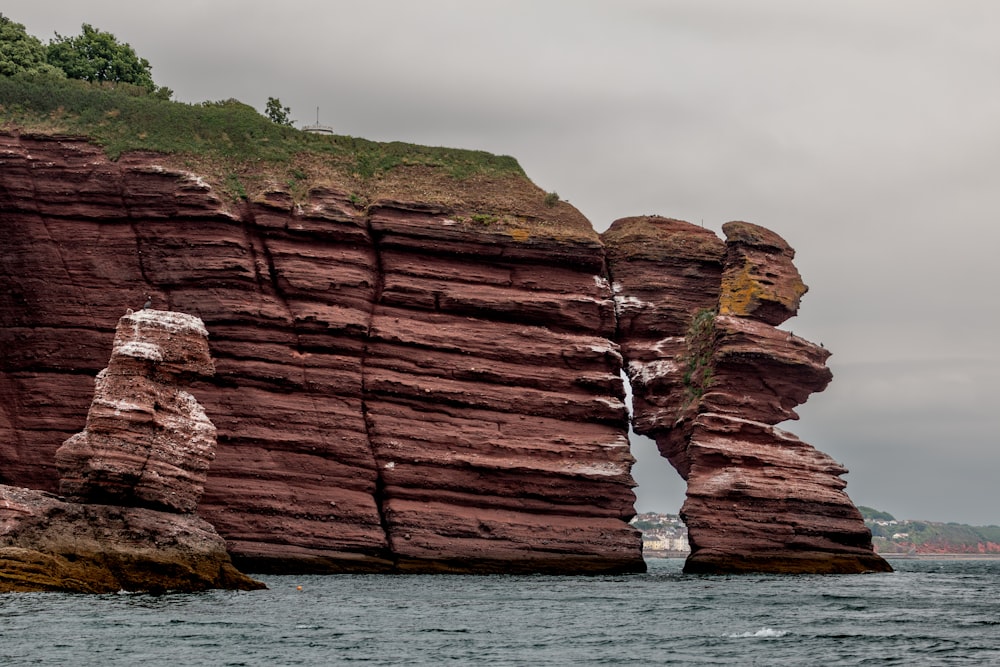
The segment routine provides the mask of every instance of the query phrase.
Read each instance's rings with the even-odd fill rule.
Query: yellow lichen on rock
[[[744,317],[750,317],[766,301],[777,304],[794,313],[798,309],[800,299],[807,291],[805,284],[797,277],[777,284],[766,278],[755,274],[755,267],[750,258],[746,257],[742,267],[733,267],[728,269],[723,276],[719,307],[720,314]]]
[[[801,298],[808,290],[792,262],[794,252],[783,239],[773,232],[745,222],[733,222],[722,226],[727,236],[727,251],[722,278],[719,306],[719,314],[758,319],[776,326],[796,314]]]

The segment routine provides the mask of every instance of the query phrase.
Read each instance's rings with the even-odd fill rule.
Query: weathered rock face
[[[724,285],[763,285],[776,252],[747,243],[744,263],[712,233],[684,223],[646,217],[611,229],[601,240],[582,216],[569,205],[543,206],[544,193],[530,184],[471,179],[461,197],[439,196],[420,167],[406,169],[397,193],[368,203],[333,181],[294,198],[279,186],[251,202],[227,202],[195,175],[171,168],[154,155],[131,155],[111,164],[96,147],[67,138],[0,135],[0,243],[5,248],[0,265],[0,427],[7,482],[55,490],[51,445],[79,429],[89,401],[89,379],[100,367],[102,340],[118,313],[152,295],[154,306],[192,313],[205,320],[217,373],[190,387],[218,430],[219,445],[198,510],[224,536],[235,563],[255,571],[493,571],[610,572],[643,570],[639,534],[625,523],[634,513],[621,352],[636,386],[636,430],[655,435],[663,452],[690,481],[701,460],[687,452],[696,421],[707,416],[713,373],[768,372],[800,361],[799,343],[787,343],[791,362],[774,353],[717,357],[715,344],[687,333],[698,310],[711,311],[707,331],[726,318],[761,325],[747,332],[733,325],[732,344],[784,335],[766,323],[797,303],[766,289],[722,307]],[[784,414],[811,390],[789,378],[790,397],[762,394],[752,401]],[[748,421],[735,394],[711,399]],[[812,496],[801,502],[823,514]],[[740,378],[742,391],[760,379]]]
[[[210,462],[215,456],[216,430],[194,397],[182,388],[190,378],[215,374],[208,347],[208,334],[199,318],[181,313],[155,310],[140,310],[120,318],[109,366],[98,374],[93,402],[88,414],[85,430],[69,438],[56,452],[56,464],[61,474],[60,493],[73,501],[143,507],[178,512],[194,512],[201,498]]]
[[[112,593],[122,590],[160,593],[170,590],[188,592],[219,588],[235,590],[256,590],[265,586],[233,568],[223,540],[210,524],[195,515],[170,513],[141,508],[67,502],[37,490],[0,485],[0,592],[21,591],[57,591],[83,593]]]
[[[842,465],[773,425],[797,417],[793,409],[830,382],[826,349],[774,327],[795,314],[805,287],[791,262],[794,252],[775,233],[745,222],[725,224],[726,244],[701,229],[678,221],[649,217],[618,220],[605,235],[619,308],[622,348],[633,387],[636,431],[651,437],[689,485],[682,513],[693,549],[684,569],[690,572],[856,572],[889,570],[889,566],[872,552],[871,537],[859,513],[845,493]],[[660,292],[650,285],[666,276],[676,282]]]

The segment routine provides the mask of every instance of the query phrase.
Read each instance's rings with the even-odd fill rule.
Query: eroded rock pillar
[[[844,489],[844,466],[774,425],[797,416],[793,410],[812,393],[824,390],[832,376],[826,366],[827,350],[775,327],[795,314],[806,288],[792,262],[795,253],[781,237],[754,224],[735,222],[724,225],[725,243],[703,228],[679,221],[651,216],[618,220],[604,235],[619,311],[619,338],[633,388],[635,432],[651,437],[688,484],[687,498],[680,513],[688,527],[692,551],[684,568],[689,572],[860,572],[892,569],[873,550],[870,533]]]

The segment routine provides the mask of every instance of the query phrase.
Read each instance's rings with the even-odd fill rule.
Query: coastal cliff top
[[[590,223],[577,209],[533,184],[514,158],[481,151],[416,145],[400,142],[377,142],[349,136],[312,134],[274,123],[248,105],[233,99],[191,105],[167,100],[138,87],[125,84],[105,85],[36,76],[0,77],[0,126],[4,132],[39,138],[83,139],[100,146],[111,159],[146,154],[169,167],[196,173],[235,203],[244,200],[254,201],[277,189],[289,192],[294,199],[301,200],[314,188],[330,188],[345,192],[360,209],[383,201],[418,202],[452,212],[460,223],[479,229],[529,228],[534,235],[577,241],[600,242]]]

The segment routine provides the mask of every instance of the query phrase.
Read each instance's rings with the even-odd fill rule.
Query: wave
[[[765,627],[753,632],[734,633],[723,635],[726,638],[775,638],[782,637],[788,634],[788,631],[784,630],[777,630]]]

